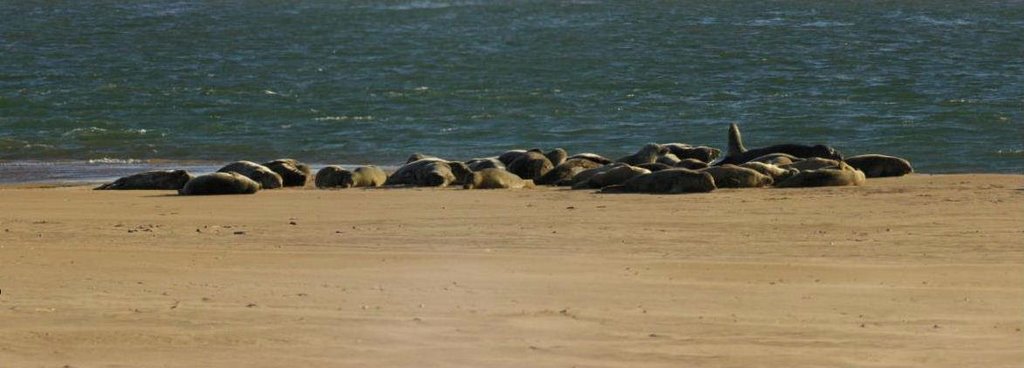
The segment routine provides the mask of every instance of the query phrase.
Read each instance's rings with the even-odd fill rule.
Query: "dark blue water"
[[[724,147],[728,122],[740,122],[748,147],[790,142],[830,144],[849,154],[876,152],[907,157],[922,172],[1024,172],[1024,3],[1017,1],[720,1],[623,2],[585,1],[314,1],[292,2],[248,1],[190,2],[140,1],[0,1],[0,161],[58,163],[88,170],[111,160],[224,162],[292,157],[315,163],[398,163],[414,151],[459,159],[490,155],[509,148],[556,147],[614,155],[630,152],[647,142],[681,142]],[[89,165],[82,161],[108,159]]]

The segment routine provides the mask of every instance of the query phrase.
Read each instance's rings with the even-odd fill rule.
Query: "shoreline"
[[[94,191],[85,186],[42,188],[0,186],[0,353],[0,360],[12,366],[124,366],[143,367],[244,366],[490,366],[494,367],[637,366],[643,367],[842,366],[1016,367],[1023,360],[1024,296],[1024,175],[987,174],[911,176],[869,180],[865,186],[785,189],[721,189],[705,194],[662,195],[636,194],[607,195],[548,187],[517,190],[470,190],[438,188],[314,190],[289,188],[239,196],[179,197],[168,191]]]

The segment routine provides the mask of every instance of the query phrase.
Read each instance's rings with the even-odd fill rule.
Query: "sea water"
[[[458,160],[493,155],[512,148],[563,148],[615,156],[631,153],[647,142],[679,142],[725,148],[728,123],[740,123],[748,148],[780,143],[830,144],[846,154],[883,153],[908,158],[919,172],[1024,172],[1024,4],[1020,1],[415,1],[4,1],[0,2],[0,181],[70,180],[109,176],[151,168],[184,167],[205,170],[239,159],[258,161],[289,157],[317,164],[399,164],[414,151]]]

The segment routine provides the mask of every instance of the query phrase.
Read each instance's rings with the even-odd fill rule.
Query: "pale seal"
[[[493,168],[505,169],[506,167],[502,162],[495,157],[488,158],[477,158],[466,161],[466,165],[473,171],[478,171],[486,169]]]
[[[216,195],[239,194],[253,194],[260,190],[260,184],[247,177],[235,172],[216,173],[198,176],[186,183],[184,187],[179,190],[179,195]]]
[[[776,183],[774,187],[783,188],[806,187],[837,186],[863,185],[866,179],[865,175],[862,171],[854,169],[844,164],[844,169],[822,169],[801,171],[788,178]]]
[[[153,171],[136,174],[120,178],[111,183],[107,183],[95,188],[97,190],[180,190],[193,176],[184,170],[168,170],[166,171]]]
[[[686,158],[688,159],[683,159],[676,163],[675,167],[689,169],[693,170],[697,170],[705,168],[709,166],[707,163],[698,159],[690,158]]]
[[[611,164],[613,161],[603,156],[593,153],[579,153],[571,156],[566,159],[569,160],[579,158],[585,159],[604,165]]]
[[[626,164],[614,166],[604,171],[594,174],[584,181],[575,182],[572,187],[574,189],[596,189],[611,185],[621,184],[626,181],[636,176],[651,173],[651,171],[646,169]]]
[[[619,158],[615,161],[632,165],[636,165],[655,162],[658,156],[668,152],[668,150],[660,145],[655,143],[648,143],[642,147],[639,151],[631,155]]]
[[[525,180],[514,174],[502,169],[491,168],[475,172],[467,179],[463,187],[465,189],[511,189],[530,188],[535,186],[532,180]]]
[[[800,171],[799,170],[793,169],[784,169],[778,166],[771,164],[755,161],[750,161],[738,166],[757,171],[772,178],[775,182],[786,178]]]

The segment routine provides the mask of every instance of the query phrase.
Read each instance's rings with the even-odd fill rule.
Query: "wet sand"
[[[548,188],[512,191],[464,191],[459,189],[321,190],[275,190],[249,196],[183,197],[160,191],[99,192],[85,187],[36,188],[25,186],[0,187],[0,367],[257,367],[312,366],[433,367],[1020,367],[1024,356],[1024,175],[973,175],[925,175],[869,180],[865,187],[725,190],[695,195],[608,195]]]

